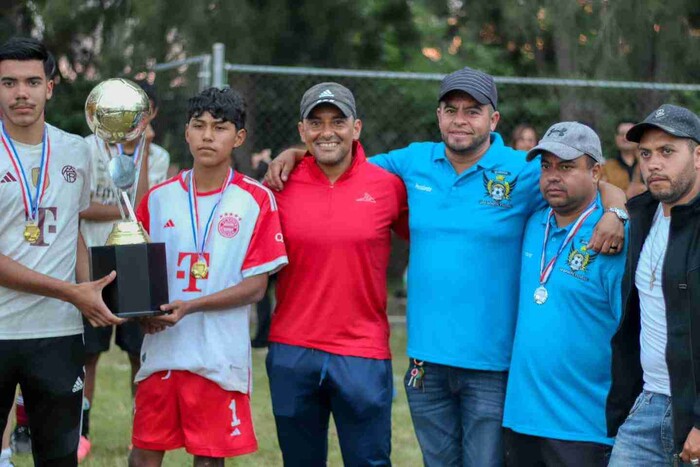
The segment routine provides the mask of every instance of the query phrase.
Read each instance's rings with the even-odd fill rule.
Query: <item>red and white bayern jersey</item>
[[[37,224],[40,230],[39,240],[33,245],[24,240],[25,210],[18,173],[7,152],[4,145],[0,144],[0,253],[40,273],[69,282],[75,282],[76,253],[79,223],[78,214],[89,206],[91,162],[87,145],[81,137],[67,133],[53,126],[47,124],[50,148],[46,190],[38,211]],[[60,300],[13,290],[0,286],[0,340],[56,337],[80,334],[83,330],[82,317],[72,304]],[[24,168],[34,198],[38,176],[43,144],[27,145],[12,141]]]
[[[193,238],[186,180],[190,172],[186,171],[154,188],[143,198],[136,215],[155,242],[165,242],[166,250],[170,300],[188,300],[218,292],[239,283],[245,278],[264,273],[272,273],[288,263],[280,225],[276,202],[272,193],[257,182],[236,172],[214,215],[210,233],[203,256],[209,267],[208,277],[196,280],[190,273],[190,268],[198,257]],[[155,372],[167,370],[186,370],[210,379],[225,389],[247,393],[250,387],[250,358],[249,315],[251,305],[226,310],[199,312],[188,315],[174,326],[156,334],[145,337],[141,353],[141,367],[136,377],[137,382],[145,379]],[[197,194],[200,222],[204,224],[219,197],[220,190]]]

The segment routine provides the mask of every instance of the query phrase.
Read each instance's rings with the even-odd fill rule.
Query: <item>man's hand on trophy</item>
[[[125,320],[117,317],[108,309],[103,300],[102,295],[102,290],[116,278],[116,272],[112,271],[111,273],[97,280],[74,285],[72,296],[69,301],[83,314],[93,327],[99,327],[122,324]]]
[[[162,323],[167,326],[173,326],[185,316],[194,311],[192,304],[192,302],[188,301],[176,300],[176,301],[163,305],[159,308],[163,311],[168,313],[151,318],[155,321]]]

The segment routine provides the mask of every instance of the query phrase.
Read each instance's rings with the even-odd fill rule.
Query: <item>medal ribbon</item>
[[[5,128],[4,124],[2,124],[0,137],[4,147],[15,169],[21,187],[26,219],[30,221],[36,221],[38,214],[38,209],[46,190],[45,181],[48,170],[50,157],[50,144],[47,127],[44,128],[44,135],[42,141],[42,154],[39,169],[39,173],[34,198],[32,198],[31,187],[23,166],[15,147]]]
[[[540,277],[539,279],[540,285],[544,285],[547,281],[560,254],[577,233],[580,229],[584,221],[591,215],[593,211],[597,209],[596,201],[594,200],[582,214],[577,219],[553,258],[545,265],[546,248],[551,224],[551,219],[555,212],[550,207],[547,217],[547,224],[545,229],[540,266]]]
[[[136,167],[140,159],[140,141],[136,146],[132,155],[134,159],[134,164]],[[123,149],[123,145],[122,144],[118,144],[116,145],[117,147],[118,155],[125,154]]]
[[[188,196],[192,231],[195,249],[200,259],[203,255],[207,240],[209,236],[213,217],[221,201],[226,190],[230,184],[233,178],[233,170],[229,168],[228,173],[221,188],[218,199],[214,205],[209,215],[202,238],[201,248],[198,241],[198,236],[200,228],[200,222],[197,198],[196,185],[194,178],[194,172],[192,169],[189,173]]]

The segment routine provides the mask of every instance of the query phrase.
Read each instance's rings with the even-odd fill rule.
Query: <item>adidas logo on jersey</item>
[[[84,385],[83,381],[81,377],[78,377],[75,382],[73,386],[72,391],[74,393],[81,391],[83,389]]]
[[[333,93],[328,89],[325,89],[318,97],[319,99],[324,98],[333,98],[335,97]]]
[[[363,196],[360,198],[356,199],[357,202],[365,202],[376,203],[375,199],[368,193],[366,191]]]
[[[0,183],[5,183],[16,182],[17,180],[15,176],[10,172],[9,171],[0,179]]]
[[[163,228],[174,228],[175,226],[175,225],[172,219],[170,219],[165,223]]]

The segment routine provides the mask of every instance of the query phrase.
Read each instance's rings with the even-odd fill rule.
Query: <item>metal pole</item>
[[[225,52],[225,47],[223,43],[215,43],[213,46],[213,61],[212,66],[213,70],[213,79],[212,86],[219,88],[223,88],[225,84],[225,67],[224,69],[225,62],[224,58]]]
[[[203,55],[203,59],[200,63],[200,69],[198,74],[199,82],[199,90],[200,92],[210,87],[211,87],[211,78],[212,80],[211,66],[212,58],[210,54]]]

